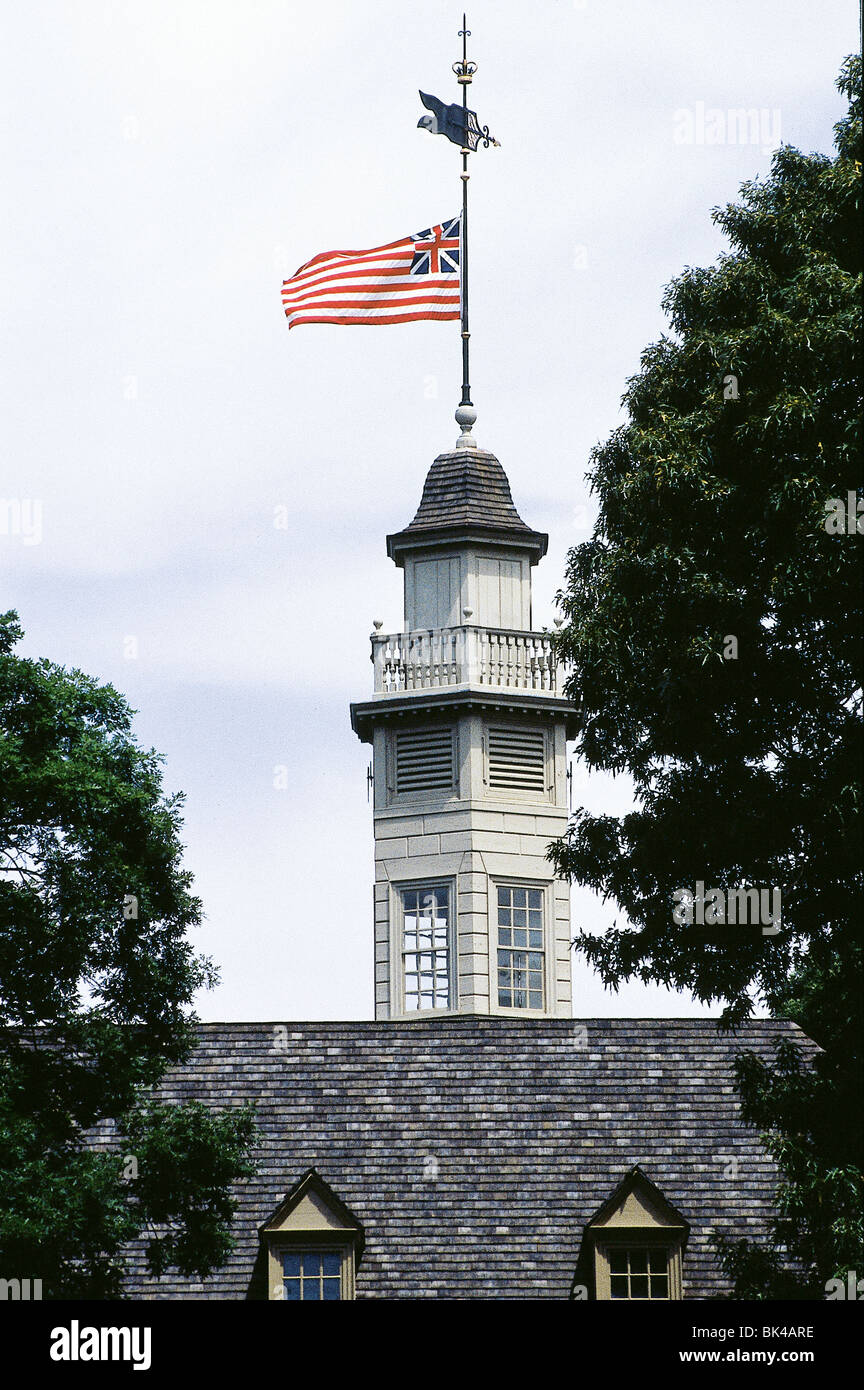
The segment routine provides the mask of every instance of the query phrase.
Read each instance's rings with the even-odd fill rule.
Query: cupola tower
[[[372,634],[373,697],[351,707],[352,727],[373,749],[375,861],[375,1018],[458,1013],[546,1017],[571,1015],[569,886],[555,879],[545,846],[567,828],[566,742],[575,711],[565,699],[549,633],[532,629],[531,569],[546,553],[548,537],[527,527],[513,504],[507,476],[495,455],[477,448],[469,432],[474,411],[457,413],[463,433],[454,450],[437,456],[428,473],[417,513],[407,528],[387,538],[388,555],[404,572],[404,631]]]

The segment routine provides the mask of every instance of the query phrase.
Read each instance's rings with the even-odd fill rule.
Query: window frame
[[[282,1231],[274,1234],[268,1243],[269,1301],[289,1302],[284,1297],[284,1275],[282,1257],[286,1253],[306,1254],[338,1253],[341,1257],[340,1282],[340,1299],[326,1301],[353,1301],[355,1297],[355,1239],[339,1233],[300,1231],[295,1233]],[[325,1301],[321,1300],[299,1300],[304,1301]]]
[[[665,1302],[682,1300],[682,1238],[680,1233],[667,1227],[636,1226],[632,1227],[603,1228],[597,1232],[594,1241],[595,1300],[621,1302]],[[659,1249],[665,1253],[668,1284],[668,1297],[664,1299],[633,1299],[612,1299],[610,1253],[613,1249]]]
[[[408,1018],[429,1018],[440,1017],[458,1009],[457,933],[456,914],[457,895],[455,875],[444,875],[431,878],[412,878],[391,883],[391,920],[393,924],[391,939],[391,959],[396,965],[393,993],[398,1014]],[[447,889],[448,899],[447,952],[448,1003],[446,1007],[427,1009],[408,1009],[406,1001],[404,907],[403,892],[443,888]]]
[[[513,1018],[538,1018],[554,1014],[556,1006],[555,981],[554,938],[551,933],[551,924],[554,920],[553,884],[548,881],[496,874],[489,876],[488,918],[489,926],[489,970],[490,1012]],[[498,953],[499,947],[498,892],[499,887],[540,891],[542,895],[543,976],[544,1002],[541,1008],[522,1007],[515,1005],[501,1005],[498,1001]],[[501,947],[500,949],[518,950],[523,948]]]

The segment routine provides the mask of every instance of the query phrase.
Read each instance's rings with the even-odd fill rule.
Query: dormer
[[[625,1176],[616,1189],[586,1225],[574,1290],[588,1285],[597,1301],[673,1301],[682,1299],[682,1258],[689,1234],[689,1224],[637,1164]]]
[[[272,1216],[260,1229],[259,1234],[266,1251],[268,1275],[268,1299],[278,1301],[350,1301],[355,1297],[355,1272],[361,1256],[364,1242],[363,1229],[359,1221],[315,1169],[310,1167],[288,1193]]]

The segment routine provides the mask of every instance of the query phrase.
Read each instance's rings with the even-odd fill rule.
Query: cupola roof
[[[514,505],[507,476],[497,457],[484,450],[463,448],[440,454],[434,461],[426,478],[417,513],[408,527],[387,537],[388,554],[399,565],[405,550],[452,540],[458,536],[483,542],[517,544],[531,552],[532,563],[536,563],[547,551],[548,535],[532,530],[520,517]]]

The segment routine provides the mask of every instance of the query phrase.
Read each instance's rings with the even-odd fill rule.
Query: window
[[[327,1251],[320,1250],[290,1250],[281,1252],[283,1279],[283,1299],[287,1301],[338,1301],[342,1299],[342,1269],[343,1257],[338,1250]]]
[[[450,890],[447,884],[436,884],[400,889],[402,916],[402,951],[405,1012],[450,1008]]]
[[[490,726],[488,730],[488,783],[490,787],[542,793],[546,792],[546,742],[543,730]]]
[[[545,1005],[545,962],[543,935],[543,889],[497,885],[498,944],[497,958],[498,1002],[500,1007],[542,1009]]]
[[[634,1247],[613,1248],[608,1249],[610,1298],[634,1300],[668,1300],[670,1296],[669,1289],[669,1257],[666,1247]]]
[[[400,730],[395,734],[395,790],[397,795],[432,790],[447,790],[454,786],[454,740],[452,727],[433,727],[424,729]]]

